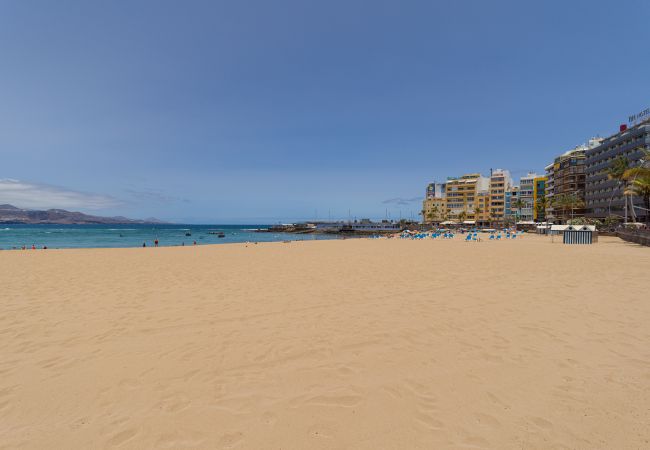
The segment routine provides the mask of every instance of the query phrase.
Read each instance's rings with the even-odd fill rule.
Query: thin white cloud
[[[398,197],[396,198],[387,199],[381,202],[385,204],[408,205],[414,202],[421,201],[422,199],[421,197],[417,197],[407,198]]]
[[[7,178],[0,180],[0,204],[10,204],[17,207],[27,209],[48,209],[52,208],[63,209],[103,209],[118,206],[122,203],[113,197],[97,194],[86,193],[50,185],[27,182]]]

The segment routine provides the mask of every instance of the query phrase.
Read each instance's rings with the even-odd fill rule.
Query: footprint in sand
[[[138,430],[134,428],[130,428],[132,429],[127,429],[117,433],[107,441],[107,447],[116,447],[121,445],[125,443],[133,438],[138,434]]]
[[[191,433],[191,435],[187,435],[176,432],[174,433],[167,433],[162,435],[156,443],[155,448],[175,449],[190,448],[205,448],[205,439],[201,434]]]
[[[489,448],[491,447],[489,443],[486,439],[479,437],[480,436],[469,435],[464,438],[462,442],[466,446],[478,448]]]
[[[547,430],[550,430],[554,428],[553,423],[543,418],[539,417],[531,417],[529,420],[533,423],[540,428]]]
[[[180,394],[175,394],[170,396],[163,399],[159,406],[163,410],[167,412],[173,413],[178,412],[190,406],[191,402],[187,396]]]
[[[235,446],[242,441],[244,436],[242,432],[234,432],[225,434],[220,438],[219,445],[222,448],[231,448]]]
[[[140,383],[137,380],[133,379],[123,379],[117,384],[122,388],[123,388],[131,390],[136,389],[138,388]]]
[[[415,413],[416,421],[426,428],[433,430],[440,430],[444,428],[446,424],[437,418],[439,412],[437,406],[437,399],[425,385],[408,380],[407,387],[416,398],[417,404]]]
[[[478,423],[489,428],[501,428],[501,422],[493,416],[483,413],[478,413],[474,415]]]
[[[361,402],[362,398],[360,395],[319,395],[311,398],[307,400],[307,403],[314,405],[320,406],[335,407],[353,407],[357,405]]]
[[[75,420],[70,424],[70,428],[74,430],[78,429],[88,424],[90,421],[88,417],[82,417]]]
[[[267,411],[262,416],[262,422],[266,424],[271,426],[275,424],[277,421],[277,415],[271,412]]]

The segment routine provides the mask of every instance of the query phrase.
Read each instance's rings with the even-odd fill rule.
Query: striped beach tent
[[[594,225],[568,225],[563,232],[563,244],[591,244],[597,241],[597,233]]]

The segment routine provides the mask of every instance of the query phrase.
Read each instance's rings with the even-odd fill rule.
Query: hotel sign
[[[648,108],[636,114],[632,115],[628,117],[628,123],[633,124],[650,118],[650,108]]]

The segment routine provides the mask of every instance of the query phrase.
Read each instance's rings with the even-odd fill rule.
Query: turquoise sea
[[[42,225],[0,224],[0,249],[9,249],[35,246],[41,248],[101,248],[142,247],[144,242],[148,247],[154,245],[154,240],[158,239],[160,246],[169,246],[192,245],[196,241],[197,245],[251,242],[268,242],[273,241],[338,239],[336,235],[311,234],[303,235],[284,233],[254,232],[253,229],[268,228],[268,225],[189,225],[167,224],[146,225],[142,224],[108,225]],[[221,238],[209,232],[222,232],[225,236]]]

